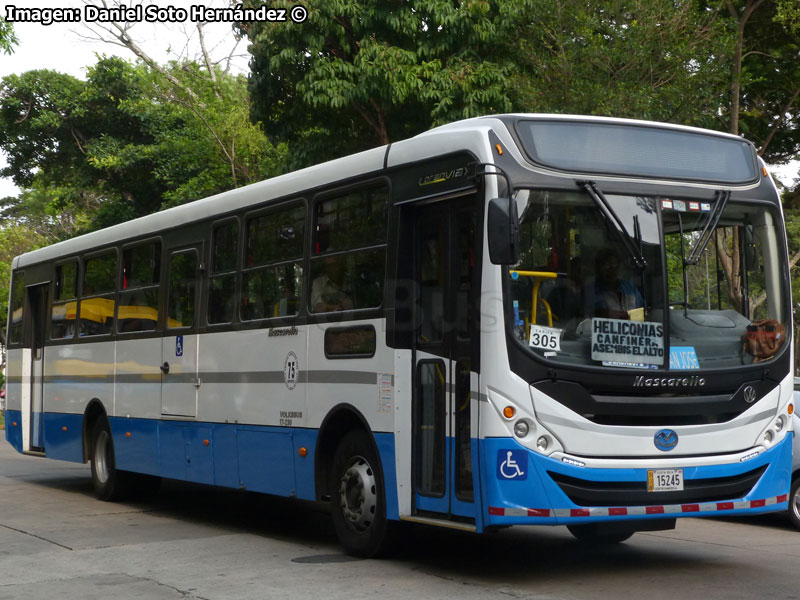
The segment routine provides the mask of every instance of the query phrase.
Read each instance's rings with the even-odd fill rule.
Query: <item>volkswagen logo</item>
[[[657,449],[666,452],[676,448],[678,441],[678,434],[673,430],[669,429],[665,429],[657,432],[654,437],[654,443]]]
[[[756,398],[756,392],[753,387],[748,385],[749,386],[745,387],[743,392],[744,400],[749,404],[754,402]]]

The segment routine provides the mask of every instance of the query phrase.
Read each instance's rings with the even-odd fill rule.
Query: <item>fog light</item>
[[[519,438],[523,438],[528,435],[529,431],[529,426],[526,421],[520,420],[515,423],[514,428],[514,434]]]
[[[537,443],[537,449],[541,452],[542,452],[546,451],[549,445],[549,441],[547,437],[546,436],[542,436],[538,438]]]

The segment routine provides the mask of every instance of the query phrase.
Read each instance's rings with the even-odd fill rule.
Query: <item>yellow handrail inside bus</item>
[[[548,279],[554,279],[558,277],[558,272],[537,271],[519,270],[513,269],[509,271],[512,276],[514,275],[534,278],[534,283],[531,300],[530,321],[526,323],[526,337],[530,335],[530,325],[536,323],[538,310],[538,296],[539,288],[543,280]],[[548,321],[548,326],[553,327],[553,314],[549,303],[543,299],[542,302],[546,309]]]

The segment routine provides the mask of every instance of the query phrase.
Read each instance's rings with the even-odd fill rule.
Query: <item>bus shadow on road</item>
[[[663,576],[665,569],[685,573],[710,574],[715,568],[730,569],[728,562],[701,549],[681,544],[676,540],[641,533],[620,544],[592,545],[575,539],[562,527],[514,527],[480,535],[415,524],[399,523],[386,559],[404,563],[419,571],[446,577],[474,579],[497,584],[519,582],[548,583],[573,576],[577,564],[583,576],[605,577],[609,575],[642,577]],[[196,524],[228,534],[242,533],[302,545],[306,551],[291,560],[298,563],[327,564],[360,560],[345,555],[339,546],[326,504],[168,480],[164,480],[156,494],[115,504],[155,517]],[[92,499],[94,495],[90,478],[55,474],[26,478],[28,483]],[[742,519],[719,519],[732,522],[744,522],[791,530],[785,515],[778,514]]]

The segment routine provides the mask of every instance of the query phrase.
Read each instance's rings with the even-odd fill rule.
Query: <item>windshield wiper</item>
[[[715,192],[715,200],[714,207],[705,223],[703,230],[697,243],[693,249],[689,257],[684,259],[684,264],[693,266],[698,264],[701,256],[705,250],[721,218],[724,209],[731,195],[730,191],[721,191],[719,190]]]
[[[642,253],[641,230],[637,218],[634,219],[634,231],[638,244],[638,248],[628,234],[621,220],[602,192],[593,181],[577,181],[576,183],[586,191],[594,201],[607,220],[612,222],[616,227],[613,227],[631,258],[636,268],[643,270],[647,268],[647,262]]]

